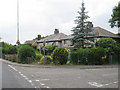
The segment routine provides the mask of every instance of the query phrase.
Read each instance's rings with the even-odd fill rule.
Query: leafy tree
[[[82,2],[82,6],[81,11],[78,11],[79,16],[77,18],[75,21],[75,22],[77,25],[78,26],[74,27],[72,31],[73,31],[73,37],[72,42],[75,48],[85,47],[83,46],[88,45],[94,45],[90,42],[93,42],[93,38],[89,38],[94,35],[91,33],[93,31],[92,27],[91,29],[92,25],[91,22],[90,22],[86,20],[90,17],[86,14],[89,12],[85,12],[84,2],[83,4]]]
[[[98,46],[106,49],[106,52],[109,54],[114,54],[114,53],[116,50],[117,45],[116,41],[111,38],[101,38],[100,40],[96,42],[96,46]]]
[[[38,35],[38,40],[42,39],[41,38],[41,35]]]
[[[2,42],[2,50],[3,54],[16,54],[17,50],[17,47],[13,45],[5,43],[6,42]]]
[[[17,52],[17,47],[12,45],[9,45],[8,55],[9,54],[16,54]]]
[[[120,25],[120,2],[117,4],[119,5],[114,7],[113,12],[111,16],[112,17],[109,21],[111,27],[113,28],[114,27],[118,27],[119,29]]]

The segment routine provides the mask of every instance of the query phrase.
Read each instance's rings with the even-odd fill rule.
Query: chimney
[[[92,22],[88,22],[87,26],[89,27],[87,28],[93,28],[93,26]]]
[[[59,30],[57,29],[55,29],[54,34],[58,34],[59,32]]]

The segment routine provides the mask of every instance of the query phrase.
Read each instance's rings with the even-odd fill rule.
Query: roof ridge
[[[99,36],[101,36],[100,27],[96,27],[99,34]]]
[[[60,39],[62,34],[61,32],[58,38],[59,39]]]

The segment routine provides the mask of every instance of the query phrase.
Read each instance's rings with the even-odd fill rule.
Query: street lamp
[[[18,45],[17,48],[17,60],[18,58],[18,47],[20,47],[19,34],[19,0],[17,0],[17,40],[16,44]]]
[[[0,58],[2,58],[2,43],[1,41],[0,43]],[[1,39],[0,37],[0,42],[1,40]]]
[[[46,41],[44,40],[43,44],[44,48],[44,62],[43,62],[45,65],[45,45]]]

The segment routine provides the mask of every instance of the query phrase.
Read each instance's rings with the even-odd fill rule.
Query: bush
[[[68,52],[65,48],[61,47],[56,47],[55,50],[54,50],[52,55],[51,55],[53,59],[53,63],[56,64],[62,64],[60,65],[65,64],[66,64],[66,63],[68,59]]]
[[[42,58],[42,54],[40,54],[36,53],[35,60],[38,61]]]
[[[101,38],[100,40],[96,42],[96,46],[98,47],[105,48],[108,55],[110,55],[114,54],[114,53],[116,50],[117,45],[116,41],[111,38]]]
[[[54,45],[48,45],[46,46],[45,47],[45,55],[51,55],[56,47],[58,46]],[[44,47],[41,48],[41,53],[44,54]]]
[[[45,56],[45,64],[48,64],[52,63],[52,57],[50,56]],[[42,56],[42,58],[40,60],[40,64],[44,64],[44,56]]]
[[[35,56],[35,51],[32,47],[28,45],[23,45],[25,46],[21,46],[18,51],[18,56],[20,61],[18,62],[27,63],[27,58],[29,57],[30,58],[34,58]]]
[[[106,52],[104,48],[96,47],[92,48],[89,49],[87,48],[85,49],[81,48],[76,51],[71,53],[71,62],[74,64],[79,64],[88,65],[86,64],[93,65],[104,64],[108,62],[106,61],[105,61],[107,57],[106,54]]]
[[[94,47],[90,49],[90,51],[88,59],[88,64],[97,65],[101,65],[106,63],[106,60],[105,62],[107,55],[106,57],[106,52],[104,48],[98,47]]]
[[[78,53],[77,52],[73,52],[70,54],[71,58],[71,63],[76,64],[78,64]]]
[[[89,49],[87,48],[85,49],[81,48],[76,51],[71,53],[71,62],[74,64],[88,64],[88,59],[89,53]]]

